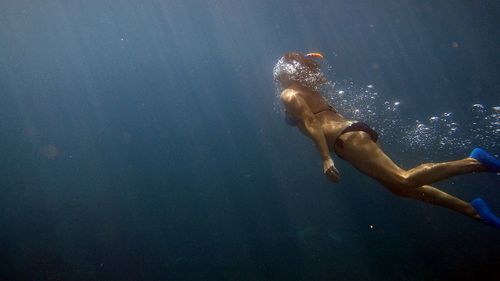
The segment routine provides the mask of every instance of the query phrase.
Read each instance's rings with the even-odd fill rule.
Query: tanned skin
[[[339,136],[344,129],[352,123],[337,112],[330,110],[320,111],[330,105],[317,90],[281,76],[278,80],[284,89],[281,93],[280,97],[287,114],[298,122],[297,128],[314,142],[323,162],[323,170],[326,177],[334,182],[339,182],[340,174],[336,168],[331,157],[331,152],[333,151],[361,172],[375,179],[395,195],[414,199],[440,206],[453,210],[478,220],[480,216],[469,203],[435,188],[430,184],[458,175],[486,171],[485,167],[476,159],[468,158],[449,162],[437,163],[426,163],[409,170],[405,170],[394,163],[384,152],[377,143],[373,142],[369,134],[359,131],[346,133]],[[284,57],[296,60],[310,68],[320,68],[318,63],[297,53],[287,53]],[[341,140],[343,145],[334,145],[337,139]]]

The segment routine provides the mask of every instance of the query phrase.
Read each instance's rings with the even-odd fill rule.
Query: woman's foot
[[[485,166],[486,167],[488,172],[500,173],[500,160],[496,158],[487,152],[483,149],[479,148],[474,148],[469,157],[475,159]]]
[[[493,214],[487,205],[485,201],[481,198],[476,198],[470,203],[480,216],[481,220],[485,223],[489,225],[496,226],[494,227],[500,228],[500,218],[499,218]]]

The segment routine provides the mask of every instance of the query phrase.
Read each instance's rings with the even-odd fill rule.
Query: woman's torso
[[[302,89],[293,88],[305,101],[319,122],[321,123],[322,129],[327,139],[329,146],[333,146],[335,141],[344,129],[352,123],[352,122],[346,119],[333,108],[325,99],[321,94],[315,91],[310,90],[306,89]],[[299,129],[304,132],[303,124],[299,124]]]

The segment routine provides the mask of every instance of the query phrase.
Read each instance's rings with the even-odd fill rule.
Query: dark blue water
[[[403,107],[395,114],[402,127],[450,111],[464,127],[470,126],[471,104],[481,103],[487,110],[500,104],[500,6],[497,1],[359,1],[263,1],[190,1],[131,0],[49,1],[0,1],[0,280],[10,280],[412,280],[500,280],[500,232],[445,209],[393,196],[377,183],[336,158],[343,179],[334,186],[322,176],[319,158],[310,141],[285,125],[277,104],[271,68],[285,51],[321,51],[326,55],[330,79],[339,82],[352,97],[371,84],[382,100],[398,100]],[[411,147],[395,140],[409,135],[401,131],[381,140],[386,151],[401,165],[408,168],[423,161],[442,161],[464,157],[475,144],[500,154],[500,140],[488,123],[480,129],[490,135],[486,143],[465,129],[459,138],[479,141],[445,149],[433,142]],[[466,201],[482,195],[500,213],[500,177],[489,173],[459,177],[436,185]]]

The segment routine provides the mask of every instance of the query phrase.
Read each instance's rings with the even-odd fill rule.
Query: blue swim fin
[[[500,218],[496,217],[491,211],[484,200],[481,198],[476,198],[470,203],[473,207],[478,213],[483,221],[484,222],[489,225],[491,225],[500,228]]]
[[[489,172],[500,173],[500,160],[496,158],[484,150],[480,148],[474,148],[469,157],[477,160],[482,163],[485,167],[487,167]]]

